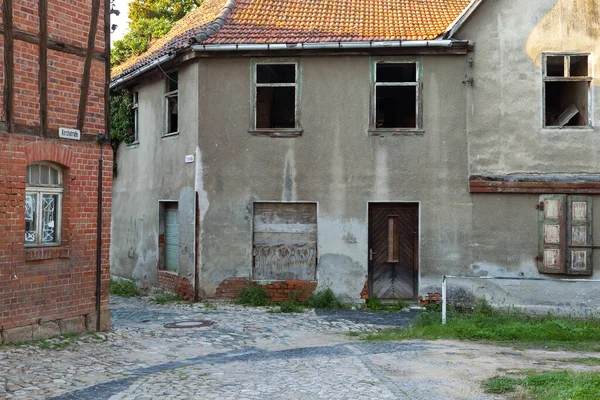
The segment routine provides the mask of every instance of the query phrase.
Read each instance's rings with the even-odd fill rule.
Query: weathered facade
[[[110,215],[112,192],[112,151],[109,144],[103,146],[98,143],[99,135],[107,135],[107,122],[105,115],[108,72],[107,43],[109,32],[106,2],[85,0],[71,2],[4,0],[2,4],[0,48],[3,56],[0,62],[0,217],[0,329],[3,342],[25,341],[67,333],[109,328],[108,298],[110,231]]]
[[[198,25],[189,33],[178,33],[196,40],[192,46],[174,47],[165,39],[158,55],[155,49],[113,72],[113,86],[128,86],[139,96],[139,143],[121,149],[118,162],[125,172],[115,181],[115,215],[111,256],[113,273],[157,284],[164,273],[195,286],[199,298],[230,295],[247,281],[274,285],[279,295],[305,289],[309,283],[330,287],[348,300],[359,301],[361,293],[385,298],[426,296],[430,292],[439,292],[442,275],[510,276],[516,278],[593,277],[592,242],[596,227],[592,222],[598,169],[594,154],[597,112],[592,72],[597,60],[593,2],[544,0],[528,3],[505,1],[446,2],[455,12],[437,10],[438,20],[447,20],[439,31],[418,19],[408,23],[401,14],[409,6],[392,3],[398,9],[397,26],[400,31],[435,32],[432,36],[356,36],[333,39],[315,23],[280,31],[270,26],[271,20],[245,22],[253,3],[228,2],[209,31]],[[594,300],[594,283],[573,284],[526,281],[455,281],[449,284],[453,298],[489,297],[495,303],[592,308]],[[166,201],[178,202],[178,271],[165,268],[165,224],[160,221]],[[151,63],[167,71],[178,70],[179,128],[175,135],[165,135],[167,77]],[[572,9],[588,23],[572,23]],[[583,239],[582,244],[569,247],[572,236]],[[563,76],[556,68],[562,56]],[[286,104],[295,105],[287,115]]]

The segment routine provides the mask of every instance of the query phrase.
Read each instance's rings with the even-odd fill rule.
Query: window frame
[[[36,198],[36,220],[35,224],[36,232],[36,238],[35,243],[28,243],[24,241],[24,246],[27,248],[50,247],[57,247],[62,245],[61,231],[62,229],[62,211],[64,187],[63,180],[63,173],[61,168],[51,163],[45,162],[35,162],[26,166],[41,165],[46,166],[58,172],[58,184],[42,184],[34,185],[27,183],[29,177],[26,177],[26,196],[29,194],[35,194]],[[57,212],[55,232],[56,238],[55,242],[49,243],[43,243],[41,238],[42,232],[42,221],[41,217],[42,213],[42,200],[43,195],[57,195]]]
[[[132,91],[132,105],[131,109],[133,114],[133,142],[129,144],[139,144],[139,91]]]
[[[163,133],[162,137],[166,137],[178,135],[180,131],[179,116],[179,90],[178,90],[180,83],[179,74],[179,70],[173,70],[166,73],[165,81],[164,106],[164,118],[163,125],[164,123]],[[177,130],[173,132],[169,132],[170,121],[169,118],[169,98],[177,98]],[[171,75],[175,73],[177,74],[177,90],[170,90]]]
[[[593,89],[593,65],[590,52],[582,52],[572,51],[570,52],[542,52],[541,57],[542,66],[541,70],[542,80],[542,93],[541,110],[542,128],[549,130],[562,130],[566,129],[581,130],[586,130],[593,129],[593,107],[592,109]],[[587,97],[588,118],[587,125],[575,126],[557,126],[547,125],[546,116],[546,82],[588,82],[588,99]],[[586,56],[588,59],[588,75],[584,77],[570,77],[570,57],[579,57]],[[565,57],[565,72],[563,77],[548,76],[548,65],[547,61],[549,57]]]
[[[371,87],[370,100],[369,127],[369,134],[372,136],[390,136],[419,135],[424,133],[423,122],[423,63],[421,58],[415,57],[371,57],[370,68],[370,83]],[[393,87],[406,86],[411,86],[416,87],[416,128],[377,128],[376,124],[377,112],[377,97],[376,92],[378,87],[384,87],[387,86]],[[377,82],[377,64],[416,64],[416,82]]]
[[[300,122],[301,114],[300,106],[301,104],[301,89],[302,85],[301,80],[302,69],[301,60],[298,58],[287,58],[271,58],[251,59],[251,78],[250,127],[248,131],[251,135],[258,136],[283,137],[296,137],[302,135],[302,130]],[[295,128],[257,128],[257,116],[258,110],[257,106],[258,92],[259,87],[295,87]],[[258,76],[257,69],[259,65],[272,65],[275,64],[293,64],[295,67],[295,83],[257,83]]]

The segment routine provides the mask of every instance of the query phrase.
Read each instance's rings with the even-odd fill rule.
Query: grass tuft
[[[600,398],[600,373],[588,373],[568,371],[554,371],[542,373],[530,373],[520,378],[497,377],[481,384],[486,392],[499,394],[516,391],[519,387],[525,398],[535,400],[581,400],[596,399]]]
[[[398,299],[396,304],[387,304],[382,302],[379,298],[375,296],[371,296],[366,302],[366,306],[367,310],[374,312],[398,312],[403,310],[409,306],[404,299]]]
[[[480,301],[473,311],[465,312],[455,312],[448,315],[447,325],[441,325],[441,315],[436,312],[421,313],[410,326],[397,329],[385,330],[365,336],[364,340],[377,341],[420,339],[430,340],[445,339],[473,340],[527,347],[538,347],[553,350],[573,350],[600,351],[600,320],[593,318],[585,320],[549,315],[541,317],[533,317],[514,310],[497,310],[490,307]]]
[[[161,295],[154,298],[154,300],[157,304],[164,305],[170,303],[180,303],[184,301],[183,297],[181,295],[172,293],[168,293]]]
[[[137,286],[133,281],[125,279],[111,279],[109,288],[109,292],[111,295],[115,295],[123,297],[136,297],[141,295]]]
[[[335,294],[331,288],[327,288],[323,289],[317,290],[313,293],[311,300],[307,303],[311,308],[321,309],[335,310],[344,308],[343,303],[337,298]]]
[[[245,286],[240,292],[240,294],[236,301],[237,304],[248,305],[256,307],[266,306],[268,302],[268,295],[266,291],[260,286]]]

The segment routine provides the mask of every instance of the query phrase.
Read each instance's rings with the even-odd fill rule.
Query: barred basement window
[[[54,165],[43,163],[27,165],[26,180],[25,221],[25,246],[32,246],[55,245],[60,244],[61,213],[62,197],[63,190],[61,170]]]

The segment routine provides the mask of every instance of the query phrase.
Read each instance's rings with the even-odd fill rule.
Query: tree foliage
[[[200,5],[203,1],[199,0],[133,0],[129,6],[129,18],[133,21],[140,19],[160,19],[173,23],[182,18],[189,12]]]
[[[126,90],[110,91],[110,135],[111,145],[113,149],[114,160],[113,165],[113,175],[117,177],[117,151],[121,142],[132,143],[134,139],[132,130],[133,126],[132,99],[131,91]]]
[[[122,40],[116,40],[111,51],[111,66],[115,66],[120,64],[132,56],[138,55],[146,51],[148,45],[152,40],[160,37],[167,33],[172,27],[172,22],[165,19],[157,19],[141,18],[130,22],[129,30]]]

